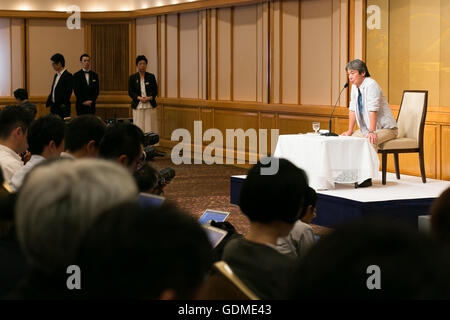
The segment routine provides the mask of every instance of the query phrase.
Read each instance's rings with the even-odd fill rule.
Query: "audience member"
[[[108,127],[106,132],[100,144],[99,154],[103,158],[113,160],[126,167],[132,173],[136,172],[139,163],[142,162],[143,154],[144,134],[140,128],[133,124],[129,123],[117,123],[112,126]]]
[[[25,175],[34,167],[41,162],[52,157],[58,157],[64,148],[64,138],[65,126],[64,121],[57,116],[51,114],[40,118],[33,122],[29,130],[28,137],[28,148],[32,156],[30,160],[20,169],[15,173],[11,180],[10,185],[14,190],[18,190],[22,184]]]
[[[28,128],[30,127],[32,120],[31,114],[23,107],[17,106],[8,106],[0,111],[0,163],[5,181],[9,183],[12,177],[24,164],[24,163],[20,155],[26,153],[28,147],[27,140]]]
[[[36,105],[32,104],[28,99],[28,93],[26,89],[21,88],[14,90],[14,98],[15,96],[17,104],[23,107],[29,111],[33,119],[35,118],[37,111]]]
[[[125,170],[116,164],[101,160],[89,159],[83,159],[78,161],[58,160],[41,164],[28,174],[19,193],[15,211],[15,219],[18,239],[26,257],[33,270],[25,283],[12,295],[17,298],[60,298],[62,293],[67,293],[66,281],[67,277],[66,270],[68,266],[73,264],[81,239],[96,217],[106,210],[118,204],[137,200],[137,188],[132,176]]]
[[[316,215],[315,210],[316,212],[317,195],[314,189],[308,187],[304,205],[299,220],[295,224],[288,236],[277,239],[277,248],[279,252],[294,257],[302,258],[312,246],[315,242],[313,229],[310,225]]]
[[[106,124],[99,118],[93,115],[81,115],[71,120],[67,126],[65,137],[65,152],[61,153],[61,157],[70,158],[97,158],[98,156],[100,142],[106,130]]]
[[[431,217],[431,229],[434,236],[444,247],[450,249],[450,186],[435,200],[432,206],[430,211]]]
[[[349,224],[336,229],[334,232],[318,241],[300,263],[295,275],[291,280],[291,289],[288,295],[290,299],[403,299],[450,299],[450,280],[448,276],[448,261],[442,256],[441,251],[436,244],[429,236],[421,233],[409,226],[395,223],[391,221],[364,219]]]
[[[134,177],[136,181],[139,191],[141,192],[159,195],[162,191],[160,186],[158,182],[159,180],[159,175],[158,171],[151,166],[147,161],[145,164],[134,172]]]
[[[228,263],[237,276],[261,299],[276,299],[281,298],[287,284],[290,280],[296,259],[279,253],[276,248],[277,239],[288,235],[300,215],[307,189],[307,180],[305,172],[294,165],[286,159],[279,159],[279,164],[277,173],[273,175],[261,175],[261,169],[266,166],[259,163],[250,169],[241,190],[239,204],[242,211],[250,220],[250,228],[244,239],[232,239],[226,244],[223,255],[223,260]]]
[[[99,217],[87,233],[81,246],[78,264],[83,274],[83,287],[80,293],[84,298],[135,299],[193,299],[199,295],[204,281],[211,265],[211,246],[206,235],[197,221],[190,216],[171,205],[143,209],[134,204],[123,204],[104,213]]]

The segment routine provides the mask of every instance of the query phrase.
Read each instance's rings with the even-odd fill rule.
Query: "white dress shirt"
[[[25,177],[30,170],[38,164],[43,161],[47,159],[39,155],[32,155],[29,161],[19,170],[14,174],[10,182],[10,185],[14,191],[18,190],[22,184]]]
[[[350,106],[349,104],[349,110],[355,112],[357,124],[363,135],[366,135],[370,129],[370,112],[377,112],[377,121],[376,130],[383,129],[390,129],[397,128],[397,124],[387,101],[381,89],[375,80],[370,77],[366,77],[359,88],[362,96],[362,114],[359,113],[358,102],[358,88],[356,85],[352,85]]]
[[[82,69],[84,73],[86,80],[87,84],[89,85],[89,70]]]
[[[57,77],[56,77],[54,85],[52,91],[52,102],[55,103],[55,89],[58,83],[61,76],[66,70],[67,69],[63,69],[61,72],[57,72]]]
[[[23,167],[23,162],[20,156],[13,150],[3,145],[0,145],[0,165],[2,169],[5,182],[10,182],[13,175]]]

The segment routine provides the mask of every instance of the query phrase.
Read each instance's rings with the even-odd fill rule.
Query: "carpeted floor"
[[[247,169],[237,167],[229,165],[186,164],[174,165],[170,158],[170,150],[158,147],[158,151],[163,151],[167,153],[165,157],[157,157],[149,163],[156,169],[160,170],[167,167],[173,167],[176,172],[176,176],[165,189],[165,196],[167,200],[175,202],[179,207],[192,214],[194,217],[199,218],[206,209],[210,209],[229,212],[231,213],[227,220],[235,227],[238,232],[245,235],[248,231],[249,227],[249,221],[246,216],[242,214],[239,207],[230,203],[230,176],[235,175],[243,175],[247,173]],[[328,233],[331,229],[319,226],[312,225],[315,233],[321,235]]]
[[[222,211],[231,212],[227,220],[236,228],[239,233],[246,234],[249,227],[249,221],[241,212],[238,206],[230,204],[230,175],[237,175],[246,174],[248,170],[228,165],[182,164],[177,166],[171,162],[169,150],[157,148],[168,153],[164,158],[157,157],[149,163],[158,170],[168,167],[173,167],[176,172],[176,176],[164,190],[166,199],[174,202],[181,208],[198,218],[207,209],[212,209]]]

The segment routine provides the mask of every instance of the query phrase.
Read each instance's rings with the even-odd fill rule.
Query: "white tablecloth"
[[[379,169],[379,159],[377,154],[366,138],[347,137],[343,136],[333,137],[305,134],[299,134],[295,135],[281,135],[279,137],[274,156],[287,159],[308,173],[309,185],[316,190],[334,189],[335,183],[361,183],[367,179],[377,177]]]

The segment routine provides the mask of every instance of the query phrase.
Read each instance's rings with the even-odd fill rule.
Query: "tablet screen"
[[[216,221],[217,222],[221,222],[225,221],[229,214],[228,212],[223,212],[211,210],[206,210],[202,216],[200,217],[199,222],[201,224],[205,224],[212,220]]]
[[[164,197],[159,196],[151,194],[144,193],[140,193],[139,195],[138,202],[139,206],[143,208],[148,207],[155,207],[161,205],[164,201]]]
[[[228,233],[224,230],[217,228],[211,226],[203,225],[203,227],[207,234],[209,240],[214,249],[223,239],[227,234]]]

